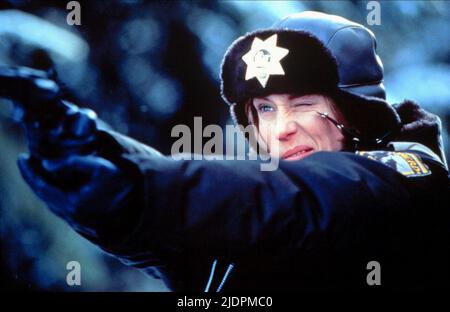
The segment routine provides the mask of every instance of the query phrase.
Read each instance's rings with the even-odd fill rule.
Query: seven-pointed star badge
[[[247,68],[245,76],[245,81],[255,77],[256,77],[264,89],[271,74],[272,75],[283,75],[285,74],[280,62],[290,51],[287,49],[276,46],[277,42],[277,34],[275,34],[264,41],[256,37],[254,39],[250,51],[243,56],[242,60],[247,64]]]

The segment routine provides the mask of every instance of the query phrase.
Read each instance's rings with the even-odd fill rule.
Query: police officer
[[[439,119],[409,100],[393,107],[385,101],[382,65],[376,52],[375,36],[363,26],[339,17],[315,12],[305,12],[288,17],[269,29],[249,33],[235,41],[226,53],[222,66],[222,94],[236,122],[254,125],[260,142],[264,143],[271,156],[282,158],[276,171],[261,171],[257,161],[177,161],[159,154],[156,150],[106,128],[91,111],[81,109],[61,99],[57,85],[43,73],[24,69],[2,73],[2,95],[30,103],[37,99],[52,109],[38,116],[27,109],[22,117],[29,143],[30,155],[21,156],[18,163],[24,179],[53,212],[68,222],[78,233],[128,264],[162,278],[172,290],[218,291],[249,290],[274,290],[283,291],[353,289],[368,288],[367,263],[377,261],[381,266],[381,287],[388,289],[425,289],[444,286],[448,277],[448,206],[449,176],[442,151]]]

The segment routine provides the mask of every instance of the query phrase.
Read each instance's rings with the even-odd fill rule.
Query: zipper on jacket
[[[234,267],[234,264],[232,263],[231,262],[228,266],[226,271],[217,289],[216,288],[216,292],[220,292],[223,287],[224,286],[227,279]],[[209,292],[214,276],[216,267],[218,262],[217,259],[215,259],[212,264],[211,270],[210,273],[207,284],[205,288],[204,292]]]

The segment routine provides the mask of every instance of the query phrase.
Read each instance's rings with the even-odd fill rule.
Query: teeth
[[[291,158],[293,156],[295,156],[306,153],[306,151],[301,151],[296,153],[292,155],[291,154]]]

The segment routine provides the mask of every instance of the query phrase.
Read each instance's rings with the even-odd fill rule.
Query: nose
[[[276,138],[280,141],[287,141],[291,139],[296,134],[298,130],[297,123],[294,121],[287,121],[283,120],[285,121],[279,121],[277,122],[276,133]]]

